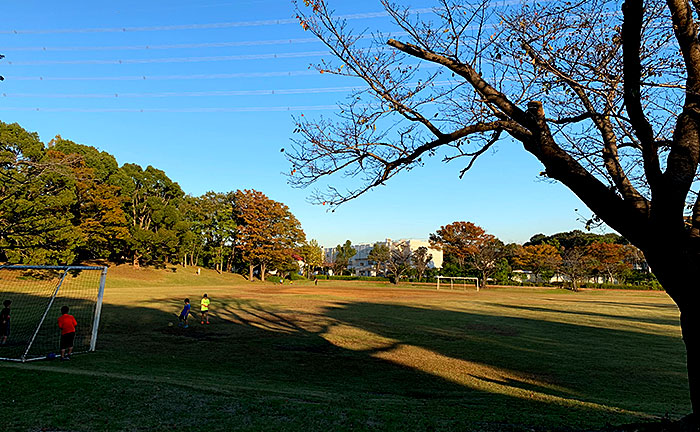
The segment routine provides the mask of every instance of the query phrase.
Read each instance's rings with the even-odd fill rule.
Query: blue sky
[[[525,242],[532,235],[583,228],[574,209],[586,209],[564,186],[537,180],[542,165],[515,143],[503,141],[460,181],[458,161],[445,165],[436,158],[422,167],[395,177],[385,185],[331,212],[306,202],[311,190],[291,189],[282,173],[290,169],[280,148],[289,147],[294,115],[329,115],[347,93],[339,88],[357,85],[357,81],[315,73],[308,65],[323,58],[324,46],[294,20],[293,6],[289,0],[120,1],[115,3],[80,1],[66,3],[27,0],[20,2],[4,2],[0,30],[0,52],[7,58],[0,62],[0,73],[7,79],[0,84],[0,121],[15,122],[38,134],[46,142],[56,135],[115,154],[120,164],[129,162],[161,168],[189,194],[198,195],[210,190],[223,191],[254,188],[288,205],[303,225],[308,238],[315,238],[323,245],[330,247],[349,239],[355,243],[376,241],[386,238],[425,238],[441,226],[459,220],[472,221],[505,241]],[[340,14],[356,14],[351,23],[358,28],[390,30],[387,17],[367,17],[383,10],[377,0],[331,1]],[[416,8],[430,7],[430,0],[409,3]]]

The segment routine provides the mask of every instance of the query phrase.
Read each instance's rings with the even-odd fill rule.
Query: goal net
[[[69,306],[69,314],[73,315],[77,322],[73,353],[94,351],[96,342],[107,270],[107,267],[85,266],[37,266],[1,265],[0,273],[0,309],[5,309],[4,305],[9,299],[9,329],[0,319],[0,360],[27,361],[48,358],[60,352],[60,339],[61,333],[57,323],[63,306]]]

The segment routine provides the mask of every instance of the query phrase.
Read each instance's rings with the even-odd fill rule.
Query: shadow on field
[[[352,303],[327,310],[326,315],[340,322],[354,325],[408,345],[422,347],[452,359],[457,359],[499,370],[502,378],[494,380],[508,386],[555,396],[565,396],[631,410],[636,410],[648,403],[664,401],[664,393],[676,394],[686,406],[687,384],[685,373],[685,353],[682,341],[678,338],[637,332],[521,318],[371,303]],[[493,382],[494,378],[487,373],[479,379]],[[678,324],[674,322],[662,320],[664,324]]]
[[[506,304],[490,303],[491,305],[504,308],[515,309],[535,312],[554,313],[595,317],[607,319],[635,322],[674,326],[680,326],[679,318],[662,318],[631,316],[613,314],[609,314],[597,312],[576,310],[569,310],[558,308],[554,308]],[[671,308],[676,308],[673,304]],[[660,307],[657,305],[653,307]]]
[[[104,304],[97,354],[84,356],[66,367],[79,367],[97,375],[110,373],[156,380],[170,379],[210,393],[234,396],[244,388],[252,391],[281,393],[291,403],[332,403],[357,407],[371,412],[396,409],[437,421],[504,422],[523,424],[578,424],[582,417],[593,422],[626,422],[643,414],[661,415],[676,408],[678,415],[688,410],[683,343],[674,337],[532,319],[368,302],[346,302],[313,310],[273,308],[249,300],[212,298],[212,325],[200,324],[197,309],[187,329],[177,326],[182,301],[164,300],[138,307]],[[545,308],[526,308],[533,311],[550,311]]]

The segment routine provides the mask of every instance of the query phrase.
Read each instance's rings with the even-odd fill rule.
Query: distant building
[[[364,243],[351,246],[357,252],[349,261],[348,269],[354,276],[377,276],[376,266],[374,262],[370,261],[368,257],[375,243],[386,245],[393,249],[402,244],[407,244],[412,252],[421,247],[426,247],[428,250],[428,254],[432,255],[432,259],[428,264],[428,268],[441,268],[443,263],[443,251],[431,248],[428,240],[418,239],[405,239],[397,240],[385,239],[387,240],[371,243]],[[325,262],[330,263],[334,262],[336,252],[334,248],[324,248]],[[332,270],[328,272],[332,275]]]

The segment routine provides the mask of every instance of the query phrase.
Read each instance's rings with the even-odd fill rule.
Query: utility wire
[[[15,98],[36,98],[69,99],[81,98],[88,99],[138,98],[190,97],[233,96],[252,96],[275,95],[313,94],[326,93],[335,93],[356,91],[366,89],[366,86],[341,86],[337,87],[326,87],[282,89],[236,90],[202,91],[182,92],[152,92],[108,93],[1,93],[2,97]],[[442,81],[435,81],[431,84],[438,87],[458,84],[453,81],[444,80]],[[410,87],[419,83],[406,83]]]
[[[220,48],[252,46],[293,45],[311,43],[321,43],[320,39],[313,37],[311,38],[298,38],[267,40],[235,41],[221,42],[210,42],[177,44],[143,45],[92,46],[35,46],[13,47],[1,48],[5,52],[74,52],[97,51],[126,51],[149,50],[187,49],[202,48]],[[407,32],[390,32],[382,35],[386,37],[392,38],[409,35]],[[370,39],[374,35],[360,35],[358,39]]]
[[[134,32],[170,31],[183,30],[218,29],[230,28],[245,27],[267,26],[290,24],[298,24],[299,20],[295,18],[289,18],[285,19],[258,20],[250,21],[224,22],[219,23],[152,26],[128,27],[74,28],[76,29],[52,29],[0,30],[0,34],[12,34],[16,35],[27,34],[58,34],[81,33],[111,33]],[[386,12],[367,12],[365,13],[348,14],[338,16],[338,18],[348,20],[378,18],[391,16]],[[411,14],[430,13],[434,11],[430,8],[420,8],[409,11]]]
[[[20,61],[16,62],[10,61],[6,61],[6,65],[23,66],[69,65],[90,64],[96,65],[137,64],[174,63],[218,62],[223,61],[235,61],[256,60],[275,59],[313,57],[329,55],[329,51],[312,51],[308,52],[278,53],[220,56],[186,57],[161,58],[104,60],[91,59],[79,60],[52,60]]]
[[[318,105],[314,106],[287,106],[265,107],[232,107],[198,108],[194,107],[182,108],[99,108],[82,108],[66,107],[54,108],[10,107],[0,106],[0,111],[63,112],[98,113],[114,112],[115,113],[192,113],[235,112],[271,112],[304,111],[337,110],[338,105]]]

